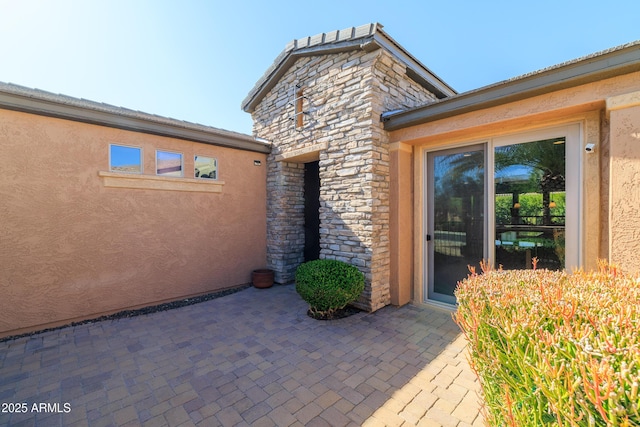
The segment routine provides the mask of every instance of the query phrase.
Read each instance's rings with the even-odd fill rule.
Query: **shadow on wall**
[[[389,241],[388,234],[388,209],[375,212],[384,201],[372,199],[373,181],[362,182],[362,168],[369,167],[365,162],[363,151],[345,156],[351,165],[345,164],[343,147],[328,147],[318,163],[318,173],[320,184],[318,208],[316,203],[313,209],[319,209],[319,258],[339,260],[355,266],[364,273],[366,281],[365,290],[357,306],[368,311],[379,308],[389,303],[389,258],[375,260],[377,248],[383,257],[389,254],[384,250]],[[305,167],[309,168],[313,163],[301,163],[274,161],[281,152],[276,147],[269,159],[269,168],[267,188],[267,233],[268,265],[276,272],[275,281],[284,284],[294,283],[296,268],[305,261],[306,214],[305,198],[309,183],[305,181]],[[377,192],[385,192],[384,187]]]
[[[372,284],[373,280],[372,265],[373,252],[371,246],[373,238],[371,212],[358,212],[353,206],[349,206],[350,201],[364,198],[362,187],[346,186],[338,190],[338,200],[320,200],[320,257],[326,259],[335,259],[355,266],[365,275],[365,288],[359,299],[354,305],[364,310],[371,311],[372,303]],[[368,242],[362,239],[363,234],[371,236]]]

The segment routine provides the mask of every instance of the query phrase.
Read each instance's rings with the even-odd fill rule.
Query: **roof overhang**
[[[385,130],[391,131],[438,120],[517,101],[630,73],[640,71],[640,41],[631,43],[545,69],[451,97],[410,110],[402,112],[385,113],[382,118]]]
[[[0,83],[0,109],[10,110],[97,125],[144,133],[187,140],[202,143],[264,153],[268,153],[272,150],[270,145],[257,140],[252,136],[188,122],[158,116],[109,105],[28,88],[12,84]]]
[[[426,88],[440,99],[455,95],[457,92],[404,49],[383,30],[381,24],[374,23],[338,31],[319,34],[315,36],[294,40],[288,44],[242,102],[242,109],[250,113],[254,112],[256,107],[267,94],[288,71],[291,66],[300,58],[305,57],[331,54],[357,50],[369,52],[382,48],[386,49],[395,57],[406,66],[407,75],[419,84]]]

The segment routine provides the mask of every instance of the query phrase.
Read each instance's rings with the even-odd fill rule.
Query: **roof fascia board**
[[[423,77],[423,75],[417,72],[413,68],[407,67],[406,70],[406,75],[417,83],[431,92],[435,94],[438,99],[443,99],[447,97],[453,95],[448,95],[444,93],[437,87],[433,85],[431,81]]]
[[[374,41],[381,47],[385,48],[401,61],[406,66],[422,79],[430,84],[429,90],[433,90],[435,95],[440,99],[449,97],[457,94],[457,92],[425,66],[411,55],[396,42],[382,31],[377,31],[374,36]]]
[[[384,129],[390,131],[412,126],[512,102],[617,76],[640,70],[640,45],[636,44],[629,47],[564,65],[557,66],[551,69],[509,80],[468,92],[412,110],[395,114],[385,117]]]
[[[177,138],[202,143],[257,152],[268,153],[272,150],[269,145],[257,141],[251,136],[233,133],[209,131],[193,128],[178,126],[137,117],[130,117],[105,111],[101,111],[79,106],[45,100],[34,97],[15,94],[0,91],[0,108],[10,110],[91,124],[156,135],[160,136]]]

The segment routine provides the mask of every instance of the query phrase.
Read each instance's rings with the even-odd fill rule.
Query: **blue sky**
[[[290,40],[376,21],[383,24],[386,32],[455,89],[463,92],[629,42],[640,39],[640,0],[582,1],[562,0],[514,1],[392,1],[362,0],[310,2],[275,0],[266,1],[176,0],[0,0],[0,81],[26,86],[244,133],[251,133],[251,117],[239,107],[248,92]]]

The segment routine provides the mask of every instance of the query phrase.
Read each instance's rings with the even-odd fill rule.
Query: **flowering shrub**
[[[622,273],[614,266],[601,262],[598,271],[571,273],[543,270],[491,271],[483,264],[483,275],[473,273],[455,290],[459,307],[454,317],[469,342],[471,364],[480,379],[485,400],[486,418],[491,426],[640,426],[640,279]]]

